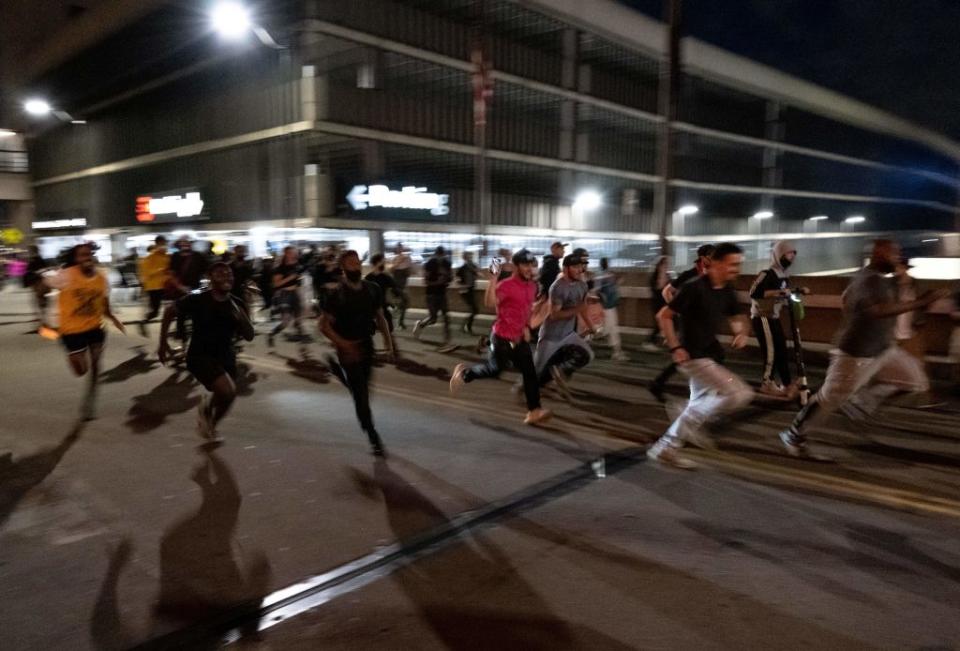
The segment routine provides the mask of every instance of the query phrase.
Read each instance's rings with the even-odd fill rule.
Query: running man
[[[443,343],[448,343],[450,339],[450,325],[447,300],[447,289],[452,279],[452,271],[450,261],[443,246],[437,246],[433,255],[423,266],[426,299],[428,310],[428,317],[417,322],[414,327],[413,332],[414,337],[419,339],[424,328],[437,323],[438,315],[442,313],[443,319]]]
[[[398,242],[394,251],[394,255],[390,265],[390,270],[397,287],[399,293],[398,316],[398,326],[400,330],[406,330],[405,318],[409,303],[409,297],[407,291],[407,287],[413,265],[412,260],[405,250],[403,244]]]
[[[839,339],[838,350],[833,351],[824,384],[795,418],[790,427],[780,433],[780,438],[790,456],[819,460],[823,459],[809,452],[806,433],[809,427],[840,407],[855,422],[866,420],[885,400],[900,392],[926,392],[929,388],[929,382],[920,361],[894,343],[894,329],[898,315],[925,308],[935,301],[950,296],[946,290],[929,290],[914,301],[898,302],[895,282],[885,277],[894,271],[900,257],[900,247],[891,240],[880,239],[874,242],[870,262],[853,279],[843,294],[844,324]]]
[[[678,369],[689,378],[690,398],[687,406],[666,432],[648,451],[647,455],[665,464],[684,469],[696,468],[694,462],[679,455],[679,449],[686,443],[707,449],[715,447],[714,442],[699,431],[707,422],[745,407],[753,399],[753,389],[723,365],[724,351],[716,336],[725,320],[735,336],[732,345],[736,350],[745,347],[748,324],[745,315],[740,315],[736,293],[732,284],[739,274],[743,252],[736,244],[724,243],[716,247],[706,274],[683,285],[667,306],[658,315],[660,326]],[[680,315],[681,335],[677,336],[673,318]]]
[[[462,363],[455,367],[450,383],[450,393],[455,394],[466,384],[478,379],[498,378],[510,363],[522,373],[523,387],[528,411],[524,420],[525,424],[536,424],[549,419],[552,414],[541,406],[539,385],[530,344],[530,322],[537,293],[537,284],[535,280],[536,258],[525,248],[512,255],[513,275],[505,280],[499,280],[500,266],[494,263],[488,271],[488,286],[485,293],[485,305],[496,309],[496,320],[493,324],[491,349],[487,361],[471,368]]]
[[[376,456],[384,456],[385,452],[382,441],[374,425],[370,405],[369,385],[371,377],[374,357],[373,334],[379,329],[391,359],[397,357],[394,343],[382,307],[383,302],[379,285],[362,279],[362,265],[358,252],[348,249],[340,255],[340,265],[344,274],[337,289],[329,295],[319,322],[320,331],[333,343],[337,353],[337,360],[327,359],[331,369],[350,391],[354,402],[357,417],[370,442],[372,453]]]
[[[477,279],[479,274],[479,269],[473,260],[473,253],[469,251],[464,251],[462,255],[463,263],[457,270],[456,274],[460,286],[459,292],[469,311],[466,319],[462,327],[463,332],[473,336],[473,323],[479,311],[475,292]]]
[[[198,408],[198,435],[218,444],[221,440],[216,434],[216,427],[229,410],[236,397],[235,379],[237,375],[234,339],[238,334],[247,341],[253,341],[254,330],[243,301],[231,294],[234,281],[230,266],[223,262],[216,262],[209,268],[210,286],[204,290],[191,292],[166,309],[162,320],[158,356],[165,365],[171,354],[167,336],[171,322],[179,318],[189,318],[192,322],[192,332],[186,356],[187,369],[213,396],[205,396]]]
[[[143,259],[139,263],[139,273],[141,285],[148,296],[148,310],[139,326],[140,333],[144,338],[148,336],[146,325],[154,319],[159,313],[166,289],[171,277],[171,258],[167,251],[167,239],[162,234],[155,237],[154,245]]]
[[[578,332],[578,320],[587,321],[587,284],[582,280],[585,264],[584,258],[577,254],[569,254],[562,261],[562,273],[551,286],[548,293],[550,310],[541,328],[534,358],[540,386],[547,386],[552,379],[563,396],[568,402],[572,399],[567,382],[573,373],[587,365],[594,357],[593,351]]]
[[[390,332],[394,333],[394,325],[391,312],[389,308],[389,293],[398,296],[399,292],[396,284],[393,278],[385,269],[385,256],[381,253],[373,255],[370,259],[372,270],[365,276],[364,280],[375,284],[379,287],[381,294],[381,308],[388,325]]]
[[[88,389],[81,407],[81,417],[85,420],[95,419],[95,406],[100,368],[100,360],[105,342],[104,318],[110,320],[118,330],[126,334],[124,324],[111,312],[109,300],[109,284],[106,276],[97,269],[92,245],[84,243],[74,246],[68,255],[65,267],[56,273],[43,278],[46,285],[59,291],[60,337],[67,351],[70,366],[77,377],[89,374]]]
[[[544,296],[548,294],[550,288],[561,272],[561,262],[564,257],[565,249],[567,245],[560,241],[556,241],[551,244],[550,253],[544,256],[539,278],[540,292]]]
[[[662,297],[665,304],[669,304],[683,285],[689,281],[704,275],[710,263],[710,259],[715,249],[713,244],[704,244],[697,249],[698,260],[693,267],[683,272],[675,279],[667,284],[662,291]],[[664,391],[667,383],[677,370],[676,364],[671,361],[658,375],[651,383],[649,390],[660,403],[664,402]]]
[[[760,272],[750,289],[751,308],[750,313],[754,333],[758,340],[761,358],[764,365],[759,392],[765,394],[794,400],[800,390],[792,381],[786,341],[780,316],[786,299],[790,294],[788,269],[796,258],[797,252],[791,241],[782,240],[774,243],[771,251],[772,265],[769,269]],[[780,377],[779,385],[773,378],[775,372]]]
[[[285,246],[280,263],[273,271],[273,282],[274,300],[280,309],[281,319],[268,335],[268,346],[273,347],[276,335],[283,330],[292,322],[299,339],[303,335],[301,323],[302,305],[300,294],[301,274],[299,263],[299,252],[295,246]]]

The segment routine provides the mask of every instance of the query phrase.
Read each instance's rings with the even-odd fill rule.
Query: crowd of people
[[[368,260],[369,273],[363,275],[364,260],[355,250],[285,247],[275,259],[251,260],[243,244],[218,257],[183,238],[171,250],[161,234],[136,265],[146,311],[137,325],[142,336],[151,337],[149,326],[163,312],[157,337],[160,362],[179,361],[209,393],[198,408],[197,429],[208,445],[219,445],[218,426],[236,399],[237,343],[255,339],[255,302],[274,324],[265,331],[268,347],[291,325],[294,340],[306,341],[302,320],[310,312],[337,353],[326,358],[327,368],[351,391],[358,420],[376,456],[386,453],[371,413],[369,385],[374,364],[374,335],[380,332],[388,358],[397,357],[394,330],[407,328],[408,290],[415,267],[408,251],[399,243],[389,257],[377,253]],[[451,345],[450,286],[460,294],[464,333],[475,335],[480,280],[486,280],[482,303],[496,314],[488,334],[480,334],[485,360],[474,365],[458,364],[452,371],[449,390],[456,394],[476,380],[496,378],[512,365],[523,378],[512,389],[526,407],[525,424],[539,424],[552,417],[541,401],[545,392],[571,402],[570,378],[594,360],[593,339],[605,335],[615,362],[627,362],[619,331],[620,279],[601,258],[599,274],[591,272],[589,251],[556,241],[541,262],[528,250],[500,251],[487,269],[481,269],[467,250],[456,268],[441,245],[421,267],[428,316],[414,323],[412,334],[418,340],[429,326],[441,325],[443,346]],[[650,392],[662,402],[668,378],[679,372],[689,381],[689,399],[680,414],[648,452],[650,457],[680,469],[696,466],[680,452],[684,446],[715,447],[706,426],[753,402],[755,389],[726,366],[721,334],[731,332],[730,346],[743,349],[751,329],[758,343],[761,367],[757,391],[769,397],[794,401],[800,392],[799,378],[792,377],[784,320],[793,300],[810,290],[792,286],[789,271],[799,253],[789,240],[772,246],[770,267],[759,274],[749,290],[750,314],[741,310],[733,284],[741,269],[743,251],[731,242],[700,246],[694,267],[671,279],[668,259],[659,259],[649,279],[656,326],[648,344],[668,349],[672,361],[650,384]],[[818,420],[838,409],[858,422],[868,418],[893,394],[927,392],[929,385],[922,362],[911,348],[926,307],[949,294],[941,289],[920,294],[895,241],[875,241],[869,262],[852,280],[843,295],[844,323],[823,384],[778,438],[791,457],[818,459],[807,447],[807,432]],[[98,268],[92,244],[73,246],[61,267],[52,273],[33,248],[23,283],[32,289],[41,324],[45,324],[47,289],[59,289],[59,333],[75,375],[89,377],[81,414],[86,420],[95,417],[99,365],[105,342],[104,321],[125,332],[125,325],[111,312],[109,282]]]

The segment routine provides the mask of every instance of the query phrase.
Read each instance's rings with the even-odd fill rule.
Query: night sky
[[[960,0],[683,0],[684,33],[796,76],[854,97],[960,140]],[[663,0],[619,0],[649,15],[661,20]]]

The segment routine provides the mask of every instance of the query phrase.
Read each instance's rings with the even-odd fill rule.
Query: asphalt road
[[[475,649],[960,648],[960,470],[960,413],[950,400],[932,410],[891,403],[872,427],[855,429],[838,416],[815,434],[813,442],[836,462],[817,465],[785,458],[774,436],[793,415],[787,405],[761,404],[716,429],[720,451],[695,453],[703,468],[690,474],[645,461],[642,447],[665,428],[684,391],[678,379],[667,411],[642,388],[666,356],[632,350],[633,362],[614,365],[605,353],[574,381],[575,404],[547,400],[557,417],[544,428],[522,426],[523,409],[509,391],[513,377],[472,384],[456,399],[447,394],[448,372],[456,362],[477,357],[468,341],[451,354],[401,335],[405,362],[376,369],[373,413],[390,454],[386,462],[371,458],[346,391],[323,367],[324,343],[279,340],[271,351],[260,336],[242,352],[240,400],[220,428],[228,443],[211,455],[198,450],[193,416],[202,391],[185,373],[158,365],[153,343],[134,333],[109,335],[98,419],[77,428],[82,382],[70,376],[60,344],[35,335],[25,294],[8,289],[0,295],[0,643],[3,649],[121,649],[143,644],[206,648],[231,635],[247,648]],[[733,357],[730,362],[748,378],[757,372],[751,357]],[[140,309],[123,308],[123,318],[136,318]]]

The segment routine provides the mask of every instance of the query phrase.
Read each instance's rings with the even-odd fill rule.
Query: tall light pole
[[[678,96],[681,80],[680,35],[681,37],[682,0],[664,0],[664,21],[667,26],[667,60],[661,65],[658,89],[658,113],[663,119],[658,130],[657,145],[657,164],[656,173],[659,178],[655,187],[654,206],[654,217],[658,222],[660,242],[663,254],[670,254],[667,237],[668,217],[673,214],[670,184],[673,173],[673,136],[672,123],[677,118]]]
[[[470,57],[473,68],[471,75],[473,103],[474,140],[477,151],[475,159],[474,208],[478,222],[478,228],[481,241],[480,258],[486,253],[486,229],[489,222],[491,206],[489,192],[489,176],[487,168],[487,122],[489,103],[493,94],[492,68],[485,26],[485,1],[481,0],[476,7]]]

